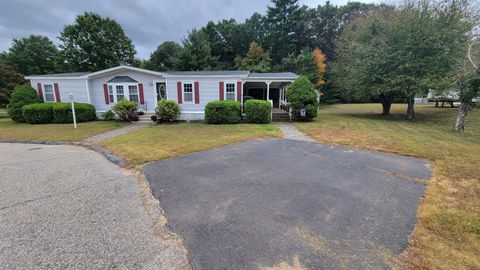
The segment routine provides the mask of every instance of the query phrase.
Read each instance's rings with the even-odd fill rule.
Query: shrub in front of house
[[[15,87],[11,95],[9,103],[7,107],[7,112],[13,121],[18,122],[25,122],[22,110],[23,106],[30,104],[43,102],[38,96],[36,91],[28,84],[20,85]]]
[[[313,85],[310,81],[307,76],[301,76],[294,81],[287,89],[286,97],[290,105],[292,115],[295,120],[304,121],[310,121],[314,119],[317,115],[318,102],[317,99],[317,93]],[[304,109],[306,113],[305,116],[301,116],[302,109]]]
[[[24,121],[30,124],[45,124],[52,123],[53,121],[53,114],[52,107],[53,107],[51,103],[37,103],[33,104],[25,105],[22,109],[23,115]]]
[[[208,103],[205,107],[205,119],[206,123],[211,124],[233,124],[241,122],[241,109],[240,102],[236,101],[214,101]]]
[[[165,100],[163,99],[158,102],[155,112],[156,112],[156,119],[155,121],[152,117],[152,121],[167,122],[171,122],[176,120],[180,114],[180,107],[176,101],[170,100]]]
[[[124,99],[119,101],[112,107],[112,111],[117,115],[119,119],[130,122],[135,119],[134,118],[136,114],[138,118],[137,111],[137,104],[134,102]]]
[[[32,124],[62,123],[73,123],[73,116],[71,107],[71,103],[37,103],[35,104],[25,105],[22,109],[24,119],[27,123]],[[75,107],[76,119],[77,122],[83,122],[92,121],[96,120],[95,106],[84,103],[75,103]]]
[[[101,114],[102,120],[107,121],[111,121],[115,120],[115,113],[111,110],[107,110],[109,111],[106,111],[102,113]]]
[[[71,107],[71,103],[51,103],[52,105],[53,119],[53,123],[73,123],[73,116]],[[96,116],[95,108],[93,105],[85,103],[74,103],[75,107],[75,114],[77,122],[81,122],[96,121]]]
[[[253,123],[267,123],[271,122],[271,106],[270,102],[264,100],[260,100],[250,99],[252,100],[247,100],[244,104],[244,111],[246,115],[246,122]]]

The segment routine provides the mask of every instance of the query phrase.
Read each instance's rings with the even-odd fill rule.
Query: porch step
[[[290,121],[290,118],[288,113],[284,112],[276,112],[272,113],[272,122],[286,122]]]

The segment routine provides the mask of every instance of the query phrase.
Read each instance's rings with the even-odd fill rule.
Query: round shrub
[[[246,121],[250,123],[267,123],[271,122],[271,106],[270,102],[263,100],[258,100],[250,99],[252,100],[247,100],[244,105],[244,109],[246,116]]]
[[[41,103],[42,101],[38,96],[36,91],[28,84],[20,85],[15,87],[11,95],[9,103],[7,107],[7,112],[13,121],[18,122],[25,122],[22,110],[23,106],[30,104],[37,103]]]
[[[22,109],[23,114],[23,118],[27,123],[32,124],[43,124],[52,123],[53,120],[52,103],[37,103],[33,104],[25,105]]]
[[[240,102],[236,101],[214,101],[208,103],[205,107],[205,121],[209,124],[233,124],[241,122],[241,111]]]
[[[180,107],[176,101],[168,100],[160,100],[157,105],[155,112],[156,112],[157,120],[163,122],[170,122],[176,120],[180,114]]]
[[[134,102],[124,99],[119,101],[112,107],[113,112],[122,120],[126,121],[131,122],[134,117],[134,115],[137,115],[137,104]]]
[[[292,114],[295,120],[310,121],[314,119],[317,115],[317,110],[318,104],[317,97],[317,93],[313,85],[310,81],[307,76],[301,76],[294,81],[287,89],[286,97],[291,106]],[[306,116],[301,118],[300,114],[301,109],[306,109]]]

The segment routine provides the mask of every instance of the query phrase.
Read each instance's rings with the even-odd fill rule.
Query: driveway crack
[[[45,199],[56,197],[60,197],[82,189],[97,185],[99,184],[121,180],[131,177],[132,176],[128,175],[126,176],[118,177],[88,184],[79,186],[69,190],[60,193],[52,194],[47,195],[27,200],[9,205],[2,207],[0,207],[0,211],[2,211],[10,208],[15,207],[33,202]]]

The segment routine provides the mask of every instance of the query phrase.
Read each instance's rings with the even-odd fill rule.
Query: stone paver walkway
[[[149,126],[145,124],[130,124],[128,126],[110,131],[95,135],[91,137],[84,139],[83,142],[88,143],[95,143],[111,138],[125,134],[134,131],[147,127]]]
[[[283,134],[283,137],[286,139],[296,140],[300,141],[317,142],[314,139],[302,132],[297,129],[294,124],[290,123],[276,123],[280,130]]]

